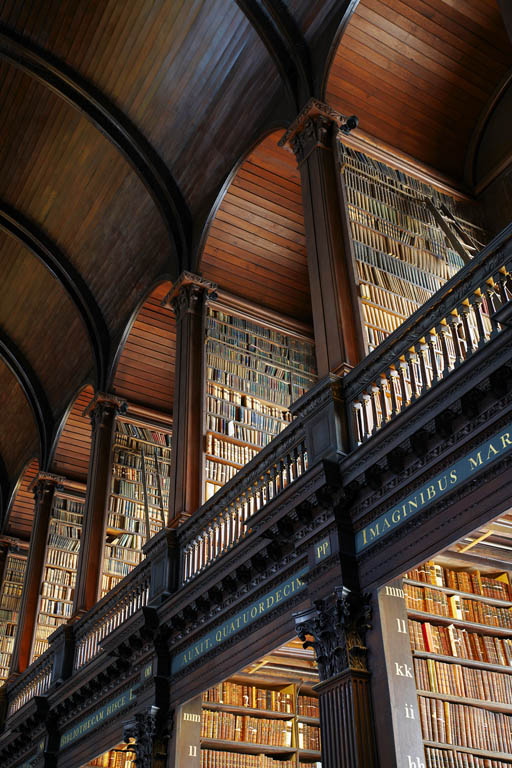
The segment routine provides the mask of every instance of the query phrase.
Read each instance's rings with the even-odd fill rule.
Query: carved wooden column
[[[363,357],[363,341],[361,324],[357,302],[347,222],[340,195],[340,175],[337,168],[334,144],[340,115],[322,102],[311,99],[280,141],[279,146],[288,145],[294,151],[300,171],[305,220],[307,255],[318,371],[319,378],[331,373],[343,375]]]
[[[91,419],[92,427],[92,439],[84,517],[80,547],[74,605],[74,615],[89,611],[97,601],[101,574],[104,537],[104,523],[111,478],[111,454],[116,415],[126,411],[126,401],[111,395],[99,392],[88,406],[87,411]]]
[[[173,416],[172,457],[171,471],[169,523],[173,528],[194,513],[200,505],[201,436],[202,396],[202,358],[204,346],[203,317],[205,303],[209,293],[215,291],[216,285],[192,273],[183,272],[164,301],[170,304],[176,316],[176,380]]]
[[[20,609],[19,622],[14,645],[11,669],[13,673],[22,673],[30,663],[30,657],[43,569],[49,520],[55,488],[64,478],[41,472],[37,477],[33,487],[35,499],[34,521],[31,536],[29,554]]]
[[[123,731],[123,739],[130,744],[130,749],[135,752],[136,758],[135,762],[136,768],[165,768],[167,761],[167,744],[169,735],[168,729],[160,720],[160,711],[158,707],[152,705],[147,711],[136,713],[133,719],[125,724]]]
[[[377,765],[375,750],[372,707],[366,654],[365,633],[369,629],[370,609],[368,598],[345,587],[336,587],[332,597],[315,601],[311,609],[295,614],[296,630],[305,647],[314,647],[321,682],[315,688],[319,695],[322,761],[323,768],[372,768]]]

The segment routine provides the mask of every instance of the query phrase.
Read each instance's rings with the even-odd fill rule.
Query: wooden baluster
[[[379,428],[379,423],[377,405],[376,398],[378,397],[379,389],[375,386],[371,386],[371,402],[372,408],[373,424],[372,435],[376,434]]]
[[[425,356],[428,350],[428,347],[425,341],[420,342],[420,350],[418,355],[419,359],[422,382],[420,393],[420,395],[424,394],[430,387],[430,382],[428,373],[428,369],[426,363]]]
[[[289,485],[291,481],[290,476],[290,458],[288,453],[283,457],[284,471],[284,479],[283,488]]]
[[[363,440],[363,421],[362,412],[363,408],[362,404],[358,399],[352,403],[353,415],[352,435],[353,443],[356,445],[360,445]]]
[[[463,362],[463,358],[460,340],[458,333],[458,328],[460,324],[459,316],[453,314],[449,314],[447,318],[448,323],[450,327],[455,351],[455,360],[454,367],[456,368]]]
[[[448,374],[451,369],[450,360],[446,339],[446,335],[450,332],[449,328],[445,325],[441,324],[436,330],[438,334],[440,340],[444,366],[441,372],[443,378]]]
[[[306,472],[309,466],[309,459],[305,441],[301,441],[300,445],[302,460],[301,464],[302,468],[301,473],[302,474]]]
[[[391,402],[391,418],[394,418],[399,412],[397,399],[396,394],[395,383],[398,377],[396,369],[392,368],[389,372],[389,382]]]
[[[483,297],[479,294],[473,294],[471,301],[475,315],[478,334],[477,349],[479,349],[485,345],[487,340],[483,319],[482,311]]]
[[[410,404],[414,402],[418,399],[419,395],[418,387],[416,377],[415,365],[414,364],[417,358],[416,354],[414,350],[408,350],[405,354],[406,361],[408,365],[409,371],[411,390]]]
[[[381,407],[381,424],[383,424],[387,421],[388,417],[388,413],[386,391],[387,380],[383,374],[380,379],[378,387]]]
[[[407,406],[409,402],[409,397],[406,378],[406,374],[408,366],[407,360],[399,360],[399,375],[400,385],[402,400],[401,404],[400,411],[403,411]]]
[[[364,440],[370,436],[369,415],[371,411],[371,396],[365,392],[362,394],[363,414]]]
[[[495,291],[497,296],[501,306],[497,308],[499,309],[505,305],[508,301],[507,295],[505,289],[505,274],[499,271],[493,275],[493,280],[495,284]]]
[[[428,337],[427,343],[428,351],[429,356],[432,370],[431,386],[439,381],[439,375],[438,371],[436,353],[435,338],[434,332],[431,332]]]
[[[465,358],[466,360],[472,354],[475,348],[473,342],[469,320],[469,316],[471,311],[471,307],[464,304],[458,309],[459,315],[462,319],[462,323],[464,332],[466,349]]]
[[[496,298],[496,290],[494,285],[487,283],[485,287],[485,293],[489,307],[491,316],[496,312],[498,308]],[[500,330],[497,323],[491,319],[491,330],[490,339],[495,338],[499,334]]]

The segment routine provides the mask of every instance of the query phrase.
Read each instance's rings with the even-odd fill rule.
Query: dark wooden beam
[[[20,212],[0,201],[0,228],[23,244],[49,271],[59,282],[74,304],[87,330],[95,359],[98,388],[103,386],[108,370],[110,342],[108,329],[102,313],[92,293],[81,275],[50,239],[23,216]]]
[[[188,265],[191,222],[190,212],[178,186],[168,168],[148,140],[123,112],[108,99],[101,91],[72,69],[45,50],[36,46],[25,38],[0,25],[0,56],[39,81],[85,115],[123,155],[138,175],[151,195],[165,222],[172,245],[170,260],[171,272],[176,276]]]
[[[298,26],[282,0],[236,0],[238,5],[256,31],[275,63],[285,86],[293,102],[294,107],[298,110],[312,94],[313,82],[308,46]]]
[[[9,478],[3,458],[0,454],[0,531],[2,531],[4,526],[6,516],[9,504],[9,489],[10,487]]]
[[[334,56],[349,22],[359,3],[359,0],[342,0],[342,2],[333,2],[331,11],[327,14],[321,29],[311,44],[311,52],[314,77],[314,95],[319,98],[324,99],[330,67]]]
[[[41,452],[40,459],[40,467],[46,467],[53,430],[53,418],[51,410],[46,394],[40,381],[27,360],[15,344],[4,331],[0,329],[0,356],[15,376],[23,391],[33,411],[39,435]]]

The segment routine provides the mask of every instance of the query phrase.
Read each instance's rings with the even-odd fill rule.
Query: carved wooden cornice
[[[332,133],[333,129],[348,133],[359,124],[356,117],[347,118],[325,103],[315,98],[310,98],[278,143],[278,146],[287,148],[294,153],[300,163],[308,156],[314,147],[319,146],[332,149]]]

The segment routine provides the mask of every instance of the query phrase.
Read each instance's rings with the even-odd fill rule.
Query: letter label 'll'
[[[398,626],[398,633],[400,633],[407,634],[407,630],[405,620],[400,618],[396,619]]]
[[[188,756],[195,757],[197,756],[197,746],[195,745],[189,745],[189,751]]]

